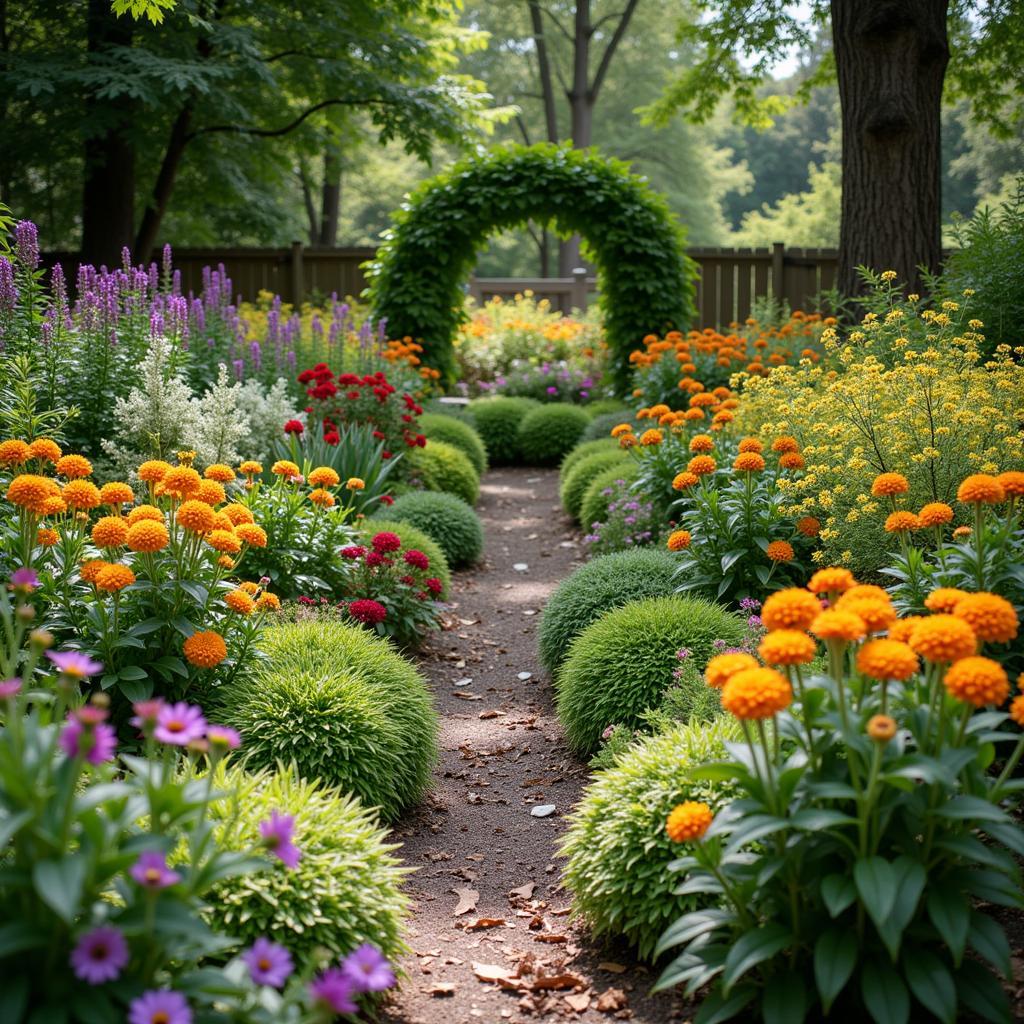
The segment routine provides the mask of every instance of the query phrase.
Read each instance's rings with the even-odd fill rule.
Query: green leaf
[[[121,680],[129,680],[133,681],[138,680],[148,679],[148,675],[146,671],[139,666],[129,665],[120,669],[117,677]]]
[[[693,1024],[720,1024],[733,1018],[748,1004],[752,1001],[756,993],[753,989],[745,988],[727,997],[723,995],[717,990],[712,992],[702,1003],[699,1011]]]
[[[857,825],[857,819],[844,814],[838,811],[822,808],[809,808],[798,812],[789,819],[794,828],[807,831],[822,831],[844,825]]]
[[[723,993],[727,996],[735,983],[752,968],[774,956],[791,942],[792,936],[789,930],[781,924],[771,923],[744,933],[731,948],[727,957],[721,983]]]
[[[951,951],[955,965],[959,966],[962,959],[968,932],[970,907],[969,900],[965,895],[940,881],[932,886],[927,896],[926,905],[929,917],[936,930]]]
[[[994,1024],[1010,1024],[1012,1019],[1010,1005],[1005,991],[993,974],[979,962],[967,958],[962,965],[955,976],[958,997],[963,1006]]]
[[[866,1007],[876,1024],[906,1024],[909,1019],[910,1001],[906,987],[899,975],[889,964],[883,961],[871,960],[866,963],[861,972],[861,992]]]
[[[153,695],[154,685],[151,679],[147,676],[144,680],[121,680],[118,684],[118,688],[125,698],[133,703],[147,699]]]
[[[891,864],[883,858],[875,856],[858,860],[854,866],[854,879],[859,896],[869,915],[878,928],[883,924],[891,911],[896,897],[897,887],[896,874]]]
[[[800,975],[793,973],[775,974],[766,984],[761,1002],[761,1012],[765,1024],[802,1024],[809,1009],[803,979]]]
[[[4,983],[0,988],[0,1020],[14,1024],[21,1021],[27,1005],[29,983],[26,975],[17,975],[9,978],[5,978]]]
[[[890,914],[882,924],[876,927],[894,962],[898,955],[903,932],[913,918],[927,879],[926,872],[921,864],[906,856],[901,856],[893,862],[893,870],[896,881],[896,894]]]
[[[35,889],[41,900],[45,903],[68,924],[72,924],[79,906],[87,867],[84,854],[78,853],[68,855],[58,859],[38,861],[33,865],[32,876]]]
[[[944,963],[934,954],[925,949],[919,948],[906,951],[903,958],[904,975],[915,998],[927,1009],[945,1024],[955,1024],[957,1003],[956,991],[952,976]]]
[[[992,918],[977,910],[972,910],[970,914],[970,925],[967,938],[968,944],[1006,978],[1012,978],[1011,950],[1002,926]]]
[[[856,932],[850,928],[833,927],[822,933],[815,944],[814,955],[814,975],[823,1010],[827,1014],[836,998],[848,982],[856,964],[858,948]]]
[[[990,802],[981,798],[962,794],[942,804],[932,812],[938,816],[964,822],[977,821],[1010,822],[1009,818],[1004,811]]]
[[[853,902],[857,896],[856,887],[852,879],[845,875],[831,874],[823,879],[821,883],[821,895],[831,917],[835,918]]]
[[[47,944],[49,937],[45,931],[34,926],[17,921],[0,926],[0,960],[15,954],[34,949],[43,949]],[[1,993],[5,986],[0,986]],[[0,1021],[7,1018],[0,1017]]]

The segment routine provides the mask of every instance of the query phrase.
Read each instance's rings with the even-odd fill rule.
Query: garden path
[[[450,625],[421,653],[420,663],[434,691],[442,718],[441,755],[430,797],[395,829],[405,863],[417,869],[407,885],[414,904],[408,941],[413,951],[401,965],[408,974],[384,1018],[395,1024],[487,1024],[568,1019],[594,1024],[618,1019],[650,1024],[680,1020],[688,1016],[673,996],[648,996],[655,975],[619,949],[596,943],[569,918],[570,895],[560,886],[557,847],[567,814],[581,794],[589,770],[567,750],[554,710],[552,688],[537,662],[535,636],[541,609],[554,588],[581,560],[580,546],[559,506],[557,471],[518,468],[492,471],[483,480],[479,511],[485,528],[485,555],[480,567],[455,575],[452,599],[456,606]]]

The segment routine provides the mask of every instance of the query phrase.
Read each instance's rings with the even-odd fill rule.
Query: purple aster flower
[[[23,567],[15,570],[11,575],[10,582],[15,589],[30,592],[36,588],[39,584],[39,579],[34,569]]]
[[[259,822],[259,830],[264,844],[268,850],[290,869],[294,868],[302,856],[301,852],[292,841],[294,833],[294,817],[287,815],[283,815],[274,809],[269,819]]]
[[[59,746],[71,758],[81,757],[91,764],[98,764],[112,759],[116,746],[116,734],[112,726],[101,722],[106,713],[100,709],[87,706],[68,714],[66,723],[59,737]]]
[[[139,884],[144,887],[155,891],[169,887],[180,880],[181,875],[168,867],[164,855],[158,851],[150,850],[142,853],[129,872],[132,878]]]
[[[183,702],[162,706],[157,713],[156,725],[154,736],[160,742],[178,746],[185,746],[195,740],[202,739],[206,731],[206,722],[200,708]]]
[[[47,651],[46,656],[64,675],[81,678],[97,674],[103,669],[103,664],[95,661],[85,654],[78,651]]]
[[[158,698],[135,702],[133,708],[135,714],[130,720],[130,724],[144,732],[148,732],[154,728],[160,711],[164,707],[164,702]]]
[[[129,960],[129,950],[122,933],[117,928],[109,926],[100,926],[82,935],[70,955],[70,962],[75,976],[91,985],[98,985],[117,979]]]
[[[234,728],[218,725],[210,725],[207,729],[206,737],[211,746],[223,748],[229,750],[236,750],[241,744],[241,736]]]
[[[376,947],[368,943],[364,943],[345,958],[342,962],[342,969],[354,983],[357,992],[381,992],[393,987],[395,983],[395,976],[386,958]]]
[[[21,690],[22,682],[19,678],[12,678],[6,680],[0,681],[0,699],[9,699],[15,696]]]
[[[332,968],[324,972],[309,984],[309,994],[314,1003],[327,1007],[337,1013],[354,1013],[359,1010],[352,997],[356,994],[354,982],[342,968]]]
[[[683,661],[690,657],[692,653],[688,648],[683,647],[676,652],[676,656],[678,660]]]
[[[168,990],[149,990],[131,1002],[129,1007],[128,1024],[192,1024],[193,1015],[184,996],[180,993]]]
[[[293,961],[287,949],[261,936],[256,940],[251,947],[242,954],[241,958],[248,968],[251,979],[254,984],[280,988],[293,971]]]

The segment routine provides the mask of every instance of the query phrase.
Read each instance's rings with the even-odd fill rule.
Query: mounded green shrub
[[[603,451],[615,449],[619,450],[617,441],[609,436],[600,440],[582,441],[563,457],[559,467],[559,475],[560,483],[563,482],[578,460],[598,451]]]
[[[523,417],[541,404],[532,399],[519,397],[496,396],[472,400],[468,407],[477,431],[483,441],[491,465],[503,465],[514,464],[520,460],[519,427]]]
[[[611,430],[620,423],[633,423],[633,417],[631,411],[626,409],[616,411],[606,412],[594,416],[584,432],[582,440],[587,441],[609,438]]]
[[[389,511],[392,518],[409,523],[433,538],[441,548],[451,569],[475,564],[483,551],[483,530],[478,516],[466,502],[451,494],[424,491],[407,493],[398,498]]]
[[[519,426],[518,443],[523,461],[530,465],[555,465],[579,442],[591,419],[581,407],[567,403],[551,403],[532,410],[524,417]]]
[[[576,461],[568,475],[564,478],[560,488],[560,499],[563,507],[573,519],[578,519],[584,496],[592,481],[599,475],[612,467],[627,466],[631,461],[630,455],[616,447],[598,451]]]
[[[605,612],[641,598],[669,596],[676,591],[677,582],[673,578],[678,562],[666,549],[638,548],[597,557],[585,564],[565,579],[554,592],[545,606],[538,633],[539,658],[550,675],[555,675],[565,659],[572,640]]]
[[[209,895],[209,916],[219,929],[248,946],[262,935],[287,947],[299,966],[321,948],[343,956],[364,942],[373,943],[392,960],[406,950],[400,934],[408,902],[400,887],[409,870],[403,867],[376,816],[356,799],[319,782],[301,780],[289,769],[251,775],[239,768],[219,768],[214,786],[235,796],[213,802],[210,808],[217,844],[224,850],[247,854],[260,843],[259,823],[275,811],[295,818],[295,842],[303,854],[294,870],[274,861],[270,868],[217,881]]]
[[[425,447],[410,449],[406,457],[412,477],[417,478],[426,490],[454,494],[470,505],[475,505],[479,495],[479,477],[468,456],[457,447],[440,440],[429,440]]]
[[[629,408],[621,399],[615,398],[602,398],[588,404],[584,407],[591,419],[603,414],[618,413],[625,411],[628,413]]]
[[[675,805],[688,800],[704,801],[716,811],[730,797],[727,784],[689,778],[689,769],[707,762],[727,758],[723,742],[739,738],[738,724],[724,717],[711,724],[680,724],[631,746],[613,766],[596,774],[569,817],[569,826],[561,842],[560,853],[569,860],[563,871],[563,884],[574,893],[574,911],[586,920],[595,936],[624,936],[644,960],[652,958],[654,947],[666,927],[685,912],[700,907],[700,896],[675,894],[682,877],[667,866],[684,851],[667,837],[664,824]]]
[[[461,450],[469,459],[478,475],[482,475],[487,470],[487,451],[480,436],[475,429],[466,422],[449,415],[438,413],[426,413],[418,419],[418,429],[428,438],[428,442],[443,441]]]
[[[273,627],[264,632],[259,644],[267,659],[260,670],[223,688],[218,698],[224,721],[242,733],[245,764],[255,770],[293,761],[303,779],[321,779],[359,797],[365,806],[379,809],[383,819],[393,821],[402,809],[416,802],[427,788],[437,753],[438,720],[430,693],[419,671],[383,639],[363,629],[335,621],[315,619]]]
[[[612,723],[635,729],[641,724],[643,711],[657,707],[665,690],[674,684],[673,670],[678,667],[677,651],[688,648],[696,668],[703,669],[713,652],[713,642],[718,638],[735,647],[741,642],[744,629],[742,619],[718,605],[704,599],[673,596],[643,599],[611,610],[593,622],[574,639],[557,678],[557,710],[570,746],[581,755],[594,752],[606,727]],[[691,685],[704,685],[699,679]]]
[[[383,531],[394,532],[401,540],[404,548],[411,548],[419,550],[425,554],[429,560],[429,573],[439,579],[442,584],[441,599],[446,600],[450,594],[451,576],[450,569],[444,553],[438,544],[427,534],[408,523],[384,519],[368,519],[361,524],[360,543],[368,543],[372,536]]]
[[[615,485],[618,480],[623,480],[628,487],[637,477],[640,469],[634,459],[630,459],[629,463],[622,463],[611,467],[595,476],[586,490],[581,502],[579,520],[585,529],[590,529],[593,523],[606,521],[609,503],[616,497]],[[605,494],[609,489],[613,489],[611,494]]]

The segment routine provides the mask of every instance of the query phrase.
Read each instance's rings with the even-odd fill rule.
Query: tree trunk
[[[189,140],[188,133],[192,115],[192,108],[190,100],[181,110],[173,123],[167,147],[154,186],[151,198],[144,211],[135,242],[133,252],[136,260],[144,263],[148,261],[157,241],[157,236],[173,190],[177,172]]]
[[[324,173],[321,202],[321,218],[318,242],[320,246],[336,246],[340,209],[342,165],[340,146],[334,143],[327,145],[324,156]]]
[[[572,83],[567,95],[570,108],[572,145],[577,149],[587,148],[591,143],[593,106],[589,74],[589,63],[592,34],[590,14],[590,0],[577,0],[575,14]],[[580,235],[574,235],[561,242],[559,249],[559,277],[570,277],[574,269],[580,265]]]
[[[838,289],[849,296],[864,290],[856,268],[861,264],[877,271],[891,269],[917,293],[924,287],[919,267],[938,271],[941,259],[940,140],[940,108],[944,76],[949,57],[946,0],[833,0],[831,5],[834,47],[842,112],[842,193]]]
[[[134,223],[134,145],[129,136],[133,105],[123,98],[114,101],[88,96],[86,100],[87,115],[101,111],[108,118],[107,125],[101,132],[86,139],[84,145],[85,164],[82,203],[82,261],[117,266],[120,262],[122,248],[132,244]],[[130,46],[132,39],[132,18],[118,18],[112,13],[109,0],[89,0],[87,12],[87,49],[92,55],[108,47]]]

